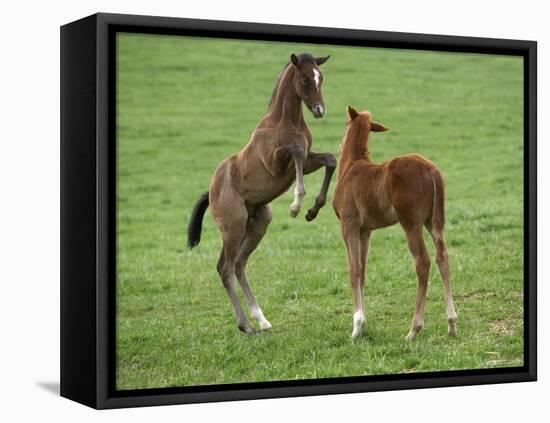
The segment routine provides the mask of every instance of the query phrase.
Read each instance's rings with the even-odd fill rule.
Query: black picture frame
[[[532,381],[537,378],[536,307],[536,169],[537,43],[527,41],[309,27],[99,13],[61,27],[61,396],[98,409],[297,396]],[[116,391],[114,387],[115,358],[114,354],[115,270],[115,110],[115,36],[116,32],[130,32],[277,41],[458,52],[467,52],[521,56],[524,60],[524,339],[524,366],[520,367],[289,381]]]

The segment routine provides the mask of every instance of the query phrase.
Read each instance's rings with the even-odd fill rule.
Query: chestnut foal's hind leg
[[[246,273],[246,267],[248,259],[251,254],[257,247],[264,235],[271,220],[272,216],[269,205],[260,207],[249,215],[247,224],[245,237],[241,245],[237,259],[236,266],[236,274],[246,298],[252,315],[258,322],[262,330],[268,330],[272,328],[271,324],[264,316],[249,285]]]
[[[369,230],[362,230],[360,233],[360,293],[364,308],[364,290],[366,271],[366,266],[367,262],[370,243],[371,231]],[[363,316],[363,322],[365,319],[364,314]]]
[[[451,287],[450,276],[450,268],[448,254],[444,240],[443,231],[441,230],[428,227],[428,229],[432,237],[434,245],[436,249],[436,262],[438,266],[440,274],[442,278],[444,286],[444,292],[447,311],[448,331],[448,335],[452,336],[456,336],[456,329],[457,315],[454,306]]]
[[[413,341],[423,327],[424,321],[424,310],[428,285],[428,281],[430,265],[430,259],[424,241],[422,234],[423,229],[423,225],[415,225],[411,227],[404,228],[406,235],[409,248],[414,260],[417,277],[417,290],[415,307],[410,330],[406,338],[407,341]]]

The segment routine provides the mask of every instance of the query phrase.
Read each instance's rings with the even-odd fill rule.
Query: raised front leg
[[[326,203],[327,194],[331,179],[337,164],[336,158],[331,153],[319,153],[309,152],[307,159],[304,164],[304,174],[309,174],[315,172],[323,166],[325,167],[325,173],[322,185],[313,207],[309,209],[305,217],[307,221],[312,221],[317,215],[319,211]]]
[[[294,161],[295,165],[296,183],[294,193],[294,200],[290,207],[290,213],[291,217],[296,217],[300,211],[302,200],[306,193],[303,180],[305,155],[303,148],[295,144],[294,144],[289,147],[289,151]]]

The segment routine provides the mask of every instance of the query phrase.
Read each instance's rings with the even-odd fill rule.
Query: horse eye
[[[306,77],[302,77],[301,80],[302,84],[307,85],[309,83],[309,79]]]

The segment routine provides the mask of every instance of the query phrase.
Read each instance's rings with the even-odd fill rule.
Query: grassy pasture
[[[273,43],[127,34],[118,38],[117,129],[117,389],[128,389],[500,367],[523,365],[523,128],[522,59],[502,56]],[[448,339],[441,278],[432,262],[424,331],[410,346],[404,340],[412,317],[417,277],[399,225],[373,233],[365,289],[367,320],[363,337],[351,341],[352,307],[345,252],[336,218],[329,204],[312,224],[305,221],[304,212],[313,202],[321,184],[323,171],[306,177],[306,205],[296,221],[287,216],[293,190],[273,202],[273,220],[262,243],[248,263],[250,284],[274,330],[249,338],[237,330],[229,301],[215,269],[221,243],[220,234],[208,212],[204,220],[202,242],[193,252],[186,249],[186,227],[192,206],[208,185],[213,170],[222,159],[242,148],[265,111],[277,76],[292,51],[333,56],[322,68],[325,80],[322,90],[329,113],[321,120],[306,116],[314,137],[313,150],[337,153],[345,124],[345,105],[367,110],[392,130],[371,136],[370,148],[373,159],[380,162],[402,153],[417,152],[437,163],[447,181],[446,228],[458,322],[458,338]],[[435,251],[426,233],[425,237],[432,258]]]

